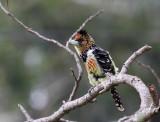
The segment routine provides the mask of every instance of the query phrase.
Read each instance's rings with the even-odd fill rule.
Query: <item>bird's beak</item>
[[[76,45],[78,45],[79,44],[77,40],[76,42],[73,38],[73,41],[72,38],[69,42],[69,44]]]

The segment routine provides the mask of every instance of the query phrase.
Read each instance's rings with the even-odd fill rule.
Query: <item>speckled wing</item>
[[[112,58],[111,60],[109,53],[101,48],[95,45],[93,46],[94,50],[93,53],[95,56],[100,66],[103,70],[105,73],[109,72],[113,74],[115,74],[115,68],[112,62]]]

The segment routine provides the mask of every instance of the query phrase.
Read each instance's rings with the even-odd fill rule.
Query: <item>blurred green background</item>
[[[159,75],[160,73],[160,23],[160,0],[24,0],[9,0],[9,9],[14,15],[28,26],[41,33],[41,34],[59,41],[64,44],[78,27],[83,23],[85,19],[99,10],[104,8],[104,13],[94,19],[84,27],[95,40],[97,45],[109,51],[116,64],[120,69],[128,57],[135,51],[146,44],[150,45],[154,48],[152,50],[142,55],[138,60],[142,61],[143,63],[151,66]],[[55,111],[62,105],[62,101],[68,99],[74,85],[74,80],[71,74],[70,69],[71,67],[77,71],[76,64],[73,57],[64,50],[49,42],[46,42],[27,32],[10,18],[0,10],[0,122],[21,122],[26,120],[24,116],[17,106],[18,103],[22,104],[33,118],[38,118],[51,115]],[[121,117],[132,114],[139,108],[140,100],[137,92],[132,87],[125,85],[119,85],[118,90],[125,108],[125,112],[119,112],[115,106],[110,93],[106,93],[97,97],[97,102],[77,109],[64,116],[65,119],[74,120],[81,122],[112,122]],[[158,83],[151,73],[147,70],[135,63],[128,69],[128,74],[136,75],[142,79],[146,85],[152,83],[159,89]],[[90,87],[83,64],[81,62],[84,72],[76,97],[77,98],[87,93]],[[160,115],[156,115],[150,122],[159,122]],[[6,7],[6,1],[2,0],[3,5]]]

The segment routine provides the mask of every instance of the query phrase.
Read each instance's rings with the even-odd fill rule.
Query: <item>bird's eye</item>
[[[79,42],[80,45],[83,41],[83,38],[79,38],[77,41]]]

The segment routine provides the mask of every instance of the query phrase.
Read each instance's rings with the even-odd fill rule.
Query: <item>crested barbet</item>
[[[107,79],[106,73],[110,73],[110,74],[114,75],[118,73],[118,69],[115,65],[109,53],[96,45],[93,38],[84,30],[79,30],[73,39],[68,42],[74,46],[80,58],[84,61],[85,67],[87,71],[90,84],[93,86],[95,86],[104,81]],[[122,103],[119,95],[117,92],[115,87],[114,87],[110,89],[112,95],[115,102],[116,107],[117,105],[118,110],[123,111],[124,109],[122,105]]]

